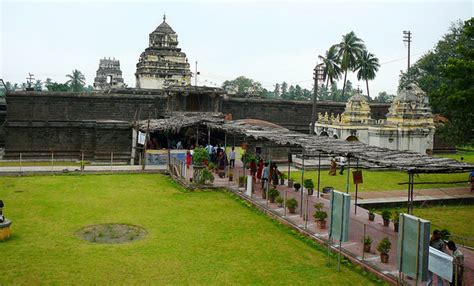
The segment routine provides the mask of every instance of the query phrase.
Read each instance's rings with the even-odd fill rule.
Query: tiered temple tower
[[[124,81],[122,77],[122,72],[120,68],[120,61],[118,60],[107,58],[109,59],[103,58],[105,59],[100,59],[99,67],[96,73],[96,76],[94,80],[94,88],[97,90],[101,90],[106,89],[112,87],[121,87],[124,85]]]
[[[160,89],[171,86],[183,86],[190,85],[191,75],[190,66],[184,53],[178,47],[178,37],[174,30],[167,24],[165,15],[163,21],[149,36],[149,46],[140,56],[136,72],[136,87],[146,89]]]

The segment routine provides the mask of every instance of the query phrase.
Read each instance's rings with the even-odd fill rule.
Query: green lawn
[[[431,230],[438,229],[448,229],[451,233],[455,235],[474,239],[474,229],[472,226],[472,221],[474,218],[474,205],[449,205],[445,206],[415,207],[413,211],[414,215],[432,222]],[[470,241],[469,245],[474,246],[474,241]],[[396,209],[388,209],[393,212]],[[381,209],[376,212],[381,213]]]
[[[435,157],[439,157],[450,158],[468,163],[474,164],[474,150],[470,150],[466,151],[459,151],[455,154],[436,154]],[[460,159],[462,158],[463,160]]]
[[[21,164],[23,166],[51,166],[51,161],[23,161]],[[55,161],[53,166],[80,166],[80,162],[64,161]],[[0,167],[7,167],[20,166],[20,161],[0,161]]]
[[[326,257],[324,252],[295,235],[291,231],[240,202],[230,194],[223,192],[184,192],[165,176],[153,174],[121,174],[117,175],[77,175],[22,177],[0,177],[0,196],[5,202],[5,214],[14,221],[12,238],[0,244],[1,262],[0,285],[65,284],[121,284],[247,284],[262,285],[271,284],[294,285],[373,285],[373,281],[352,266],[344,266],[339,273],[334,266],[325,267]],[[139,225],[148,231],[146,238],[131,243],[110,245],[89,243],[77,237],[75,233],[83,227],[103,223],[121,223]]]
[[[363,170],[363,184],[359,184],[359,191],[375,191],[398,190],[407,190],[407,185],[398,185],[398,183],[404,182],[408,182],[408,176],[406,173],[394,171],[377,171]],[[453,174],[423,174],[415,175],[415,182],[443,182],[466,181],[466,183],[453,184],[419,185],[415,185],[415,189],[421,189],[447,187],[467,187],[468,173],[455,173]],[[321,170],[321,188],[325,186],[331,186],[339,190],[345,190],[346,186],[347,173],[345,170],[344,175],[329,176],[328,174],[328,170]],[[317,183],[317,171],[305,171],[305,179],[309,178],[313,179],[316,187]],[[297,172],[292,172],[291,177],[297,182],[301,182],[301,171]],[[352,175],[350,178],[350,190],[351,192],[355,191],[355,187],[352,181]]]

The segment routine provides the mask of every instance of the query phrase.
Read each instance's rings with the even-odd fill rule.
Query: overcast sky
[[[448,29],[452,22],[460,19],[465,20],[473,16],[473,1],[460,2],[450,1],[345,2],[299,1],[292,2],[250,1],[195,1],[167,2],[159,1],[123,2],[109,1],[49,2],[39,1],[17,2],[0,0],[1,31],[0,46],[0,78],[13,82],[24,82],[28,72],[34,73],[36,79],[44,80],[49,77],[58,82],[65,82],[65,75],[77,68],[85,74],[87,84],[92,84],[101,57],[114,57],[120,61],[125,82],[130,86],[135,86],[135,73],[138,57],[148,44],[148,36],[162,21],[162,15],[166,12],[167,21],[178,34],[179,46],[186,53],[194,71],[194,62],[198,60],[199,82],[207,85],[220,84],[225,80],[244,75],[260,82],[268,89],[273,89],[274,83],[284,81],[308,88],[312,88],[312,71],[319,55],[324,53],[331,45],[340,41],[342,35],[352,30],[365,41],[367,48],[379,58],[381,67],[375,80],[371,82],[371,95],[376,95],[379,91],[396,92],[400,70],[406,70],[407,49],[402,40],[402,30],[411,30],[413,34],[412,53],[412,63],[422,54],[430,50]],[[365,89],[365,82],[357,83],[355,76],[350,75],[351,81]]]

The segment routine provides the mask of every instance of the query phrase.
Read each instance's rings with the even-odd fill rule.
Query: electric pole
[[[407,73],[408,81],[410,81],[410,76],[409,72],[410,66],[410,46],[412,39],[412,35],[411,31],[403,31],[403,42],[406,42],[408,45],[408,56]]]
[[[314,134],[315,124],[316,120],[317,104],[318,84],[318,80],[323,80],[324,75],[323,74],[323,68],[324,70],[323,64],[317,64],[314,69],[313,77],[314,81],[313,98],[312,112],[311,117],[311,121],[310,134]]]
[[[198,61],[196,61],[195,64],[195,86],[197,86],[197,77],[200,73],[200,71],[199,73],[197,68],[198,64]]]
[[[32,91],[33,90],[32,85],[32,81],[33,83],[34,77],[33,79],[34,74],[28,73],[29,76],[25,79],[27,79],[27,86],[26,90],[28,91]]]

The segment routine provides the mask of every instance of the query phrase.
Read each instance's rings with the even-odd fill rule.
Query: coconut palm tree
[[[325,52],[325,56],[319,56],[319,58],[322,62],[324,66],[323,73],[323,77],[326,82],[326,88],[328,87],[329,83],[334,84],[334,81],[339,79],[342,73],[342,71],[339,65],[338,56],[338,50],[336,46],[337,45],[333,45]]]
[[[72,74],[65,75],[70,79],[65,83],[67,84],[71,87],[72,91],[77,92],[82,90],[85,84],[85,78],[83,74],[78,70],[76,69],[72,71]]]
[[[342,71],[344,71],[344,82],[343,86],[342,95],[344,97],[345,90],[346,86],[347,74],[348,70],[352,70],[355,68],[357,61],[365,47],[363,40],[357,37],[353,31],[352,31],[342,36],[342,41],[338,44],[334,45],[338,48],[338,56]]]
[[[373,80],[375,77],[379,67],[380,67],[378,58],[376,58],[374,54],[370,53],[366,50],[364,50],[360,56],[356,65],[355,70],[357,70],[357,79],[360,80],[362,79],[366,81],[367,93],[369,99],[370,99],[370,95],[369,91],[368,80]]]

